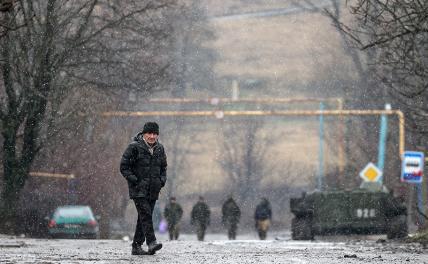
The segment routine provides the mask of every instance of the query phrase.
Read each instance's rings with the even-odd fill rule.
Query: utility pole
[[[323,191],[324,171],[324,116],[321,114],[319,117],[319,157],[318,182],[318,189],[319,191]],[[324,105],[321,101],[320,106],[320,111],[324,111]]]

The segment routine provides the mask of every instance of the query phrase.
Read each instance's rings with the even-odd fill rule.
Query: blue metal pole
[[[318,190],[322,191],[323,189],[324,168],[324,149],[323,151],[324,145],[324,118],[322,114],[321,114],[319,118],[319,135],[320,139],[319,140],[319,160],[318,179]],[[324,104],[322,101],[320,104],[320,110],[323,111],[324,109]]]
[[[422,183],[418,183],[417,185],[416,183],[417,199],[417,206],[420,212],[422,212],[424,215],[425,213],[425,212],[423,204],[423,198]],[[424,226],[425,218],[419,215],[418,220],[420,226]]]
[[[381,117],[380,130],[379,138],[378,153],[378,161],[377,166],[382,173],[382,175],[379,179],[378,182],[383,185],[383,175],[385,158],[386,140],[387,136],[388,120],[386,115],[382,115]]]

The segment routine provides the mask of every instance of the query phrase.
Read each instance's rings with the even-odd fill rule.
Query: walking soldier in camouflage
[[[169,236],[170,240],[177,240],[179,236],[179,223],[182,217],[183,213],[182,207],[176,202],[176,198],[175,197],[171,197],[170,199],[170,203],[166,206],[164,212],[164,216],[168,224],[168,228]]]
[[[223,224],[226,228],[228,232],[228,238],[231,240],[235,240],[237,232],[238,224],[240,220],[241,213],[240,209],[232,197],[229,197],[224,203],[222,207],[222,222]]]
[[[191,213],[191,224],[195,226],[196,228],[197,237],[199,241],[203,241],[204,240],[205,232],[207,228],[210,223],[210,210],[208,206],[205,202],[203,197],[201,195],[198,202],[194,205],[194,206]]]

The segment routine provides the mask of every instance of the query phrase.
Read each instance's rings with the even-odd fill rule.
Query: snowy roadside
[[[182,234],[178,241],[166,241],[166,234],[158,235],[158,240],[164,244],[163,249],[153,256],[131,256],[130,251],[130,241],[118,240],[77,240],[57,239],[51,240],[22,238],[6,239],[0,238],[0,244],[6,240],[10,241],[23,242],[22,247],[6,247],[0,249],[0,263],[139,263],[143,262],[158,263],[181,263],[185,264],[214,263],[314,263],[404,263],[408,262],[417,263],[428,263],[428,250],[417,244],[407,244],[392,242],[378,242],[364,239],[329,241],[322,240],[308,241],[293,241],[284,236],[278,241],[273,235],[264,241],[257,240],[255,234],[247,234],[239,236],[237,240],[232,241],[226,240],[226,234],[207,234],[206,241],[202,242],[197,241],[194,234]]]

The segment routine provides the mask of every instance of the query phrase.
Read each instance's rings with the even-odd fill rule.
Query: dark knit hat
[[[148,122],[144,124],[144,127],[142,132],[143,134],[146,133],[152,133],[160,135],[159,134],[159,125],[155,122]]]

